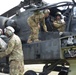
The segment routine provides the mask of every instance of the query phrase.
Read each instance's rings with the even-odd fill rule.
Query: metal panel
[[[50,36],[50,39],[45,41],[36,42],[36,43],[27,44],[23,44],[24,56],[25,60],[49,60],[60,59],[60,42],[59,38],[58,33],[52,33],[54,34],[50,33],[50,35],[46,34],[48,35],[44,37],[46,37]]]
[[[51,60],[56,59],[60,59],[60,52],[59,41],[58,37],[57,39],[52,39],[54,38],[50,39],[52,40],[46,41],[42,44],[41,45],[42,49],[40,50],[42,50],[41,54],[42,52],[42,57],[40,58],[45,59],[53,59]]]

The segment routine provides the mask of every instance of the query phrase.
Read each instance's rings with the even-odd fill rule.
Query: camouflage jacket
[[[64,32],[65,30],[65,22],[61,20],[57,21],[56,19],[53,23],[55,28],[57,28],[59,32]]]
[[[22,60],[23,62],[23,55],[22,46],[20,38],[16,35],[14,34],[10,39],[8,43],[7,49],[3,52],[0,52],[0,58],[4,57],[5,56],[9,55],[9,61],[14,60]]]
[[[34,14],[28,18],[27,23],[28,21],[28,23],[31,28],[36,27],[38,27],[38,24],[42,23],[44,30],[47,31],[47,29],[45,23],[45,18],[43,13],[38,13],[40,14]]]

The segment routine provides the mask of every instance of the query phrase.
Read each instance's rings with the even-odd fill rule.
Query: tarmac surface
[[[32,70],[38,73],[36,74],[39,75],[39,72],[43,72],[42,71],[44,64],[37,64],[39,65],[36,64],[34,65],[25,65],[25,72],[29,70]],[[52,73],[48,74],[49,75],[58,75],[58,72],[50,72]],[[10,75],[8,74],[0,73],[0,75]]]

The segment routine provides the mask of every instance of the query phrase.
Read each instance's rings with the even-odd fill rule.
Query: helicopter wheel
[[[35,72],[31,70],[28,71],[23,74],[26,75],[37,75],[36,72]]]
[[[41,73],[38,75],[48,75],[45,73]]]
[[[62,71],[61,71],[57,74],[60,75],[68,75],[68,72]]]

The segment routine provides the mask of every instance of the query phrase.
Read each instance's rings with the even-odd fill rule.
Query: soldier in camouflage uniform
[[[10,75],[23,75],[24,69],[24,64],[23,55],[22,46],[20,38],[16,35],[14,33],[14,28],[13,28],[10,26],[6,27],[4,30],[5,35],[6,34],[9,39],[8,45],[6,50],[4,52],[0,52],[0,58],[2,58],[6,56],[9,56],[9,63],[10,71]]]
[[[40,23],[42,23],[44,29],[47,33],[47,29],[45,23],[45,19],[44,14],[38,11],[35,11],[34,14],[29,17],[27,21],[29,26],[30,26],[31,30],[31,33],[29,37],[27,42],[30,43],[32,42],[39,41],[38,36],[40,27]]]
[[[65,30],[65,21],[62,19],[61,14],[57,13],[56,18],[56,19],[53,23],[55,28],[60,32],[64,32]]]

